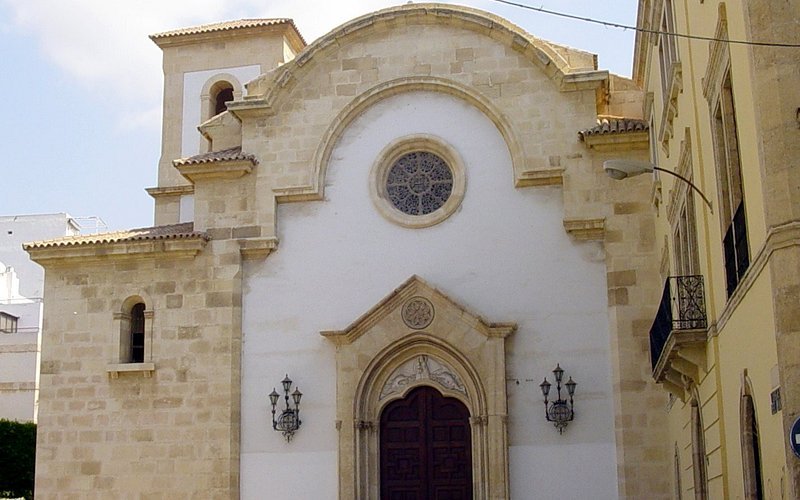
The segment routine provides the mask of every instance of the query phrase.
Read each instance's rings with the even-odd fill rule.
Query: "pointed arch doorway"
[[[406,397],[389,403],[383,410],[380,417],[380,484],[381,498],[385,500],[415,500],[419,499],[444,500],[466,500],[472,498],[472,472],[470,416],[467,407],[456,398],[445,397],[432,386],[420,386],[409,392]]]

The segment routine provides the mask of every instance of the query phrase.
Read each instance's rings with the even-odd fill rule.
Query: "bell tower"
[[[193,221],[193,187],[173,166],[173,160],[209,152],[211,142],[198,131],[198,126],[226,110],[225,102],[242,99],[246,83],[293,59],[297,53],[305,47],[305,42],[291,19],[249,19],[211,24],[154,34],[150,38],[162,49],[164,80],[162,146],[158,172],[158,186],[147,190],[155,200],[155,225],[162,225]]]

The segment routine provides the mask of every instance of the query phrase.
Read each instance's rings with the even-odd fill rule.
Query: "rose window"
[[[386,191],[389,199],[393,206],[402,212],[409,215],[427,215],[442,207],[451,195],[453,188],[453,174],[447,163],[440,157],[434,153],[423,151],[415,151],[404,155],[397,159],[388,172],[386,184]]]

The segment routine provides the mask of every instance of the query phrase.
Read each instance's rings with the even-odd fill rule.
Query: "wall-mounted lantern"
[[[281,383],[284,392],[285,406],[276,420],[276,405],[280,396],[275,389],[269,394],[272,410],[272,414],[273,430],[282,432],[287,441],[291,441],[294,434],[300,427],[302,422],[299,417],[299,405],[303,394],[297,388],[290,394],[291,389],[293,383],[287,374]],[[290,408],[289,399],[291,395],[294,404],[294,408]]]
[[[570,377],[565,385],[569,396],[569,400],[562,399],[561,395],[562,387],[561,383],[564,375],[564,371],[558,363],[553,372],[556,382],[556,387],[558,394],[557,399],[548,403],[548,395],[552,384],[548,382],[546,376],[540,385],[544,398],[546,420],[553,423],[561,435],[564,429],[574,418],[574,410],[573,397],[575,390],[577,384]]]

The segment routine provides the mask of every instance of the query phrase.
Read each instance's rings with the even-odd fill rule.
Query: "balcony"
[[[658,311],[650,331],[650,345],[653,376],[656,381],[665,385],[668,390],[683,400],[688,380],[698,383],[706,367],[706,357],[705,348],[708,327],[706,313],[703,275],[669,277],[666,281]]]

